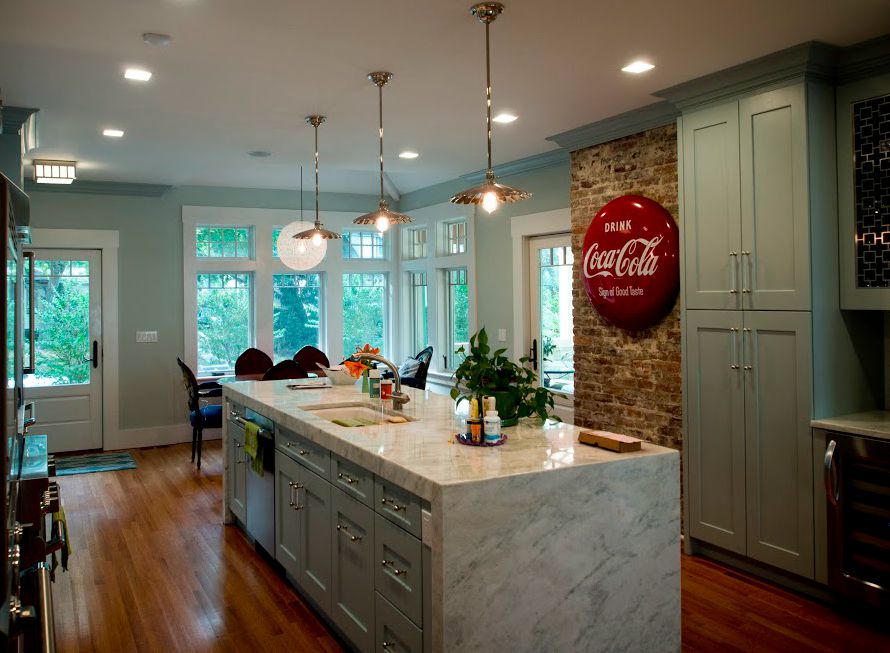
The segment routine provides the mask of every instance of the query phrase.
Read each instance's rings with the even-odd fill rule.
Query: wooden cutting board
[[[602,448],[621,453],[637,451],[641,451],[641,440],[628,436],[605,431],[581,431],[579,435],[579,442],[593,446],[597,446]]]

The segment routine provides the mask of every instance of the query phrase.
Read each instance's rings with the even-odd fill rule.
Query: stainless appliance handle
[[[230,416],[231,420],[242,427],[251,422],[241,417],[237,411],[230,411]],[[258,429],[258,435],[263,435],[267,437],[272,437],[272,432],[262,428]]]
[[[44,562],[38,565],[39,608],[42,639],[42,649],[43,653],[55,653],[56,648],[55,643],[54,618],[50,576],[49,570]]]
[[[836,485],[836,468],[834,462],[834,456],[836,448],[836,442],[832,439],[827,446],[824,458],[824,481],[826,493],[831,504],[837,507],[838,505],[839,494]]]
[[[26,260],[30,259],[28,266],[29,294],[28,306],[29,316],[29,356],[28,365],[23,367],[23,374],[34,374],[36,370],[36,341],[35,308],[35,253],[32,251],[24,251],[22,257]]]

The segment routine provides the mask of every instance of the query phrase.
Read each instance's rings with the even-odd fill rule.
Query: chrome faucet
[[[402,406],[406,403],[410,401],[410,397],[401,391],[401,379],[397,368],[394,363],[380,355],[367,353],[357,353],[353,356],[360,360],[373,360],[382,363],[391,369],[393,373],[395,387],[392,396],[394,410],[402,410]]]

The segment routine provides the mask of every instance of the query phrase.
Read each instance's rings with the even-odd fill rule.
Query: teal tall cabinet
[[[692,543],[710,545],[801,576],[814,577],[813,478],[810,425],[813,412],[813,252],[822,223],[809,212],[825,188],[812,189],[809,134],[814,118],[831,107],[831,94],[802,82],[683,112],[680,121],[681,196],[683,239],[683,313],[687,505],[687,531]]]

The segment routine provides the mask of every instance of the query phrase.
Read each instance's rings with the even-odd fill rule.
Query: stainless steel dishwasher
[[[259,436],[261,441],[259,446],[264,447],[263,462],[263,475],[261,476],[254,471],[248,459],[243,462],[246,468],[246,532],[271,555],[275,555],[274,488],[275,473],[274,464],[275,454],[274,425],[270,420],[249,409],[233,406],[229,414],[229,428],[238,429],[243,433],[245,422],[251,422],[260,427]]]

